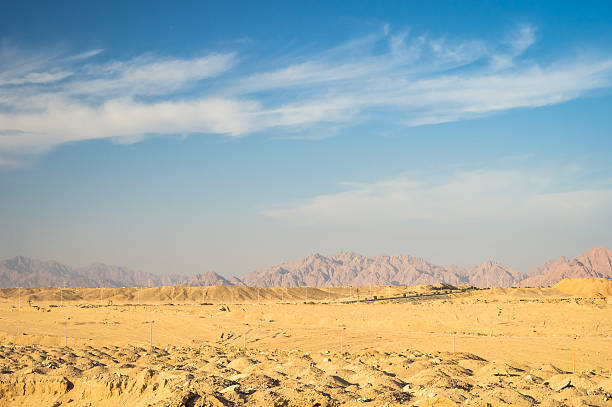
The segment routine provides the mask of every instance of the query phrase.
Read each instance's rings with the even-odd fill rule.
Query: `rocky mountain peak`
[[[612,270],[612,250],[602,247],[598,248],[592,248],[587,252],[575,258],[582,263],[582,264],[591,269],[595,269],[599,270],[606,269]]]

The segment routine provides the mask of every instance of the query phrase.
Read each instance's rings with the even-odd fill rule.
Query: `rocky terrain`
[[[566,279],[551,288],[513,288],[469,289],[440,284],[404,287],[368,287],[292,288],[210,287],[153,287],[149,288],[65,289],[61,303],[58,288],[0,290],[0,406],[225,406],[455,406],[610,406],[612,390],[612,279]]]
[[[511,364],[488,361],[474,354],[445,352],[423,353],[411,348],[389,353],[372,350],[351,353],[326,350],[307,352],[297,350],[263,350],[213,346],[153,348],[137,347],[66,348],[33,346],[0,346],[0,406],[52,405],[57,406],[236,406],[243,405],[276,406],[353,406],[384,405],[443,406],[450,405],[487,406],[547,406],[610,405],[612,397],[612,379],[609,372],[585,371],[572,374],[551,364]]]

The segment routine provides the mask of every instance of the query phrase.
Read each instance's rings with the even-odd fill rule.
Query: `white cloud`
[[[63,79],[70,75],[72,71],[58,62],[57,55],[40,51],[26,52],[16,48],[5,40],[0,42],[0,95],[4,94],[2,87],[10,87],[9,91],[17,85],[45,84]]]
[[[77,54],[65,58],[65,61],[71,62],[72,61],[77,61],[87,59],[95,56],[103,52],[105,50],[101,49],[93,49],[88,51],[87,51]]]
[[[72,104],[59,100],[42,113],[10,114],[0,114],[0,128],[15,129],[28,128],[28,132],[16,131],[0,139],[1,144],[4,148],[19,151],[26,149],[45,150],[57,144],[74,141],[114,137],[138,140],[138,136],[154,134],[188,134],[197,133],[242,134],[253,127],[250,116],[259,109],[257,103],[218,99],[204,99],[186,102],[139,103],[129,98],[111,100],[98,107],[92,107],[78,103]]]
[[[509,68],[515,65],[515,59],[524,53],[530,46],[534,44],[536,39],[535,34],[535,28],[530,25],[521,25],[505,42],[507,49],[505,52],[492,55],[492,64],[495,70],[501,70]]]
[[[512,55],[517,56],[525,52],[529,47],[535,43],[535,30],[533,26],[529,25],[523,25],[516,31],[508,42],[511,47],[512,51]]]
[[[72,74],[71,72],[63,71],[57,71],[53,72],[31,72],[19,77],[8,77],[4,78],[0,77],[0,86],[11,85],[40,84],[49,83],[59,81],[66,78]]]
[[[393,33],[388,25],[378,32],[317,53],[287,56],[267,62],[270,69],[262,68],[263,58],[255,69],[234,53],[217,53],[189,58],[172,58],[147,54],[124,61],[91,62],[90,58],[102,53],[97,49],[71,56],[60,53],[24,52],[5,46],[1,47],[0,78],[0,132],[13,131],[11,135],[0,138],[0,155],[7,157],[15,153],[39,152],[65,142],[101,138],[134,143],[149,134],[184,134],[210,133],[238,136],[278,128],[290,133],[316,127],[321,132],[366,120],[376,120],[381,111],[387,120],[408,126],[432,124],[480,117],[515,108],[544,106],[574,99],[592,90],[610,86],[612,58],[589,59],[568,55],[563,59],[545,64],[521,56],[535,41],[535,28],[526,25],[498,44],[475,39],[451,40],[401,32]],[[241,72],[232,69],[241,62]]]
[[[65,91],[70,94],[82,95],[103,96],[109,94],[124,97],[130,95],[155,95],[164,94],[178,90],[193,82],[216,76],[228,70],[234,64],[235,54],[215,54],[193,59],[162,59],[151,56],[140,57],[126,62],[115,62],[103,65],[85,66],[86,77],[71,84]]]
[[[415,174],[369,183],[352,183],[344,184],[348,189],[338,193],[316,196],[301,204],[265,210],[263,215],[297,224],[337,224],[358,225],[371,223],[417,221],[449,222],[510,220],[520,222],[551,220],[562,220],[566,222],[580,222],[601,211],[609,212],[612,207],[612,187],[595,189],[591,187],[567,188],[568,178],[576,176],[562,171],[541,171],[478,170],[463,172],[456,172],[442,178],[429,176],[425,174]]]

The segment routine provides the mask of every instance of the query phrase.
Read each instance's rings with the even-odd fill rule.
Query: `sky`
[[[156,273],[193,274],[213,270],[228,277],[308,256],[350,250],[366,255],[410,254],[438,264],[474,265],[492,259],[524,272],[558,256],[574,257],[592,247],[612,247],[612,2],[451,1],[323,2],[157,2],[22,1],[5,3],[0,14],[0,259],[21,255],[79,266],[98,261]]]

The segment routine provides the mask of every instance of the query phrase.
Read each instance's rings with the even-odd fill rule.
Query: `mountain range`
[[[321,286],[410,285],[444,283],[456,285],[467,284],[478,287],[505,286],[537,287],[553,285],[565,278],[580,277],[612,278],[612,251],[606,248],[594,248],[574,259],[563,257],[551,260],[525,273],[521,273],[509,267],[493,261],[487,261],[477,266],[462,268],[453,265],[443,266],[435,265],[421,258],[405,255],[367,257],[350,251],[345,251],[329,256],[314,254],[300,260],[254,271],[241,278],[235,277],[228,279],[212,271],[190,276],[175,274],[159,275],[101,263],[95,263],[85,267],[73,268],[52,260],[44,261],[18,256],[0,262],[0,288],[56,286],[89,287],[113,287],[179,285],[189,286],[233,285],[262,286]]]
[[[176,275],[162,275],[132,270],[124,267],[108,265],[101,263],[94,263],[85,267],[73,268],[53,260],[43,261],[20,256],[0,261],[0,288],[17,287],[38,287],[51,286],[86,287],[112,287],[173,285],[185,279],[185,277]]]
[[[444,283],[456,285],[467,284],[478,287],[501,286],[505,287],[518,286],[527,287],[551,286],[567,277],[589,277],[612,278],[612,251],[606,248],[594,248],[572,260],[562,257],[550,261],[523,274],[505,265],[492,261],[487,261],[477,266],[462,268],[453,265],[445,266],[435,265],[421,258],[404,255],[367,257],[353,252],[347,251],[330,256],[315,254],[301,260],[255,271],[245,276],[241,281],[248,286],[296,286],[307,285],[311,286],[384,285],[410,285]]]

